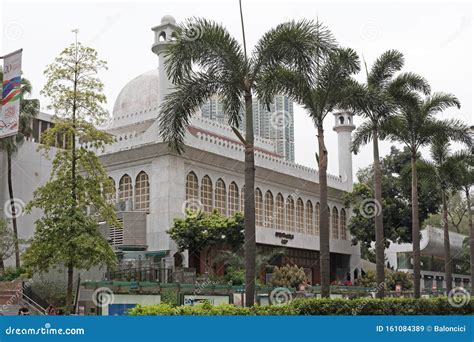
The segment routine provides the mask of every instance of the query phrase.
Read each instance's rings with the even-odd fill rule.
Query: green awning
[[[148,257],[164,257],[168,255],[169,254],[169,250],[163,250],[161,251],[149,251],[145,252],[145,256]]]

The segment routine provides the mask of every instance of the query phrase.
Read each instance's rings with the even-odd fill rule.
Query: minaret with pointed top
[[[165,15],[161,20],[161,24],[152,28],[152,31],[154,31],[154,42],[152,48],[153,53],[157,54],[159,59],[158,63],[159,77],[159,100],[160,106],[163,101],[164,97],[168,94],[172,85],[171,81],[168,77],[165,68],[165,61],[164,52],[169,45],[172,44],[173,37],[171,36],[177,27],[176,25],[176,21],[173,17],[169,15]]]
[[[352,163],[351,140],[351,132],[355,129],[355,125],[353,123],[353,114],[346,111],[334,113],[335,119],[335,125],[333,130],[337,132],[338,136],[338,153],[339,171],[339,175],[344,182],[348,185],[348,189],[352,189],[353,180],[352,171]]]

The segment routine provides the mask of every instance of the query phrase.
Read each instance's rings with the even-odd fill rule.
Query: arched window
[[[201,200],[203,208],[203,211],[208,213],[212,212],[212,206],[213,188],[211,179],[207,175],[202,178],[201,185]]]
[[[263,224],[263,198],[261,190],[258,188],[256,188],[255,193],[255,209],[256,207],[255,213],[256,225],[258,226],[262,226]]]
[[[216,183],[215,192],[215,207],[222,215],[226,215],[227,209],[226,211],[227,205],[226,186],[223,180],[222,179],[218,179]]]
[[[245,205],[245,184],[242,188],[241,195],[241,212],[244,213]]]
[[[339,239],[339,220],[338,211],[336,207],[333,207],[332,216],[332,228],[333,238],[335,239]]]
[[[316,205],[315,222],[315,231],[316,235],[320,236],[320,204],[318,201]]]
[[[273,223],[274,217],[274,202],[272,193],[268,190],[265,195],[265,200],[264,221],[264,225],[265,227],[274,228],[274,221]]]
[[[189,172],[186,178],[186,207],[191,209],[196,210],[201,207],[201,204],[199,204],[199,190],[198,179],[195,173],[193,172]]]
[[[229,214],[230,216],[234,214],[239,211],[239,190],[237,184],[234,182],[232,182],[229,187]]]
[[[111,177],[109,177],[110,183],[111,186],[110,191],[106,196],[107,200],[113,203],[115,203],[117,199],[116,188],[116,184],[113,178]]]
[[[285,211],[284,201],[283,197],[281,193],[279,193],[276,198],[276,228],[280,230],[284,230],[284,209]]]
[[[296,204],[296,228],[297,232],[304,233],[304,206],[303,202],[301,198],[298,198]]]
[[[346,213],[344,209],[341,209],[340,218],[340,238],[344,240],[348,239],[347,238],[347,234],[346,217]]]
[[[143,171],[138,174],[136,178],[135,189],[135,209],[141,211],[146,211],[149,209],[150,199],[150,187],[148,175]]]
[[[128,202],[132,207],[133,191],[132,180],[130,176],[126,174],[120,179],[119,186],[119,202],[123,203],[127,203]],[[130,209],[134,209],[132,208],[127,208]]]
[[[314,234],[313,212],[313,206],[311,201],[309,199],[306,203],[306,233],[309,234]]]
[[[286,204],[286,230],[293,231],[295,230],[295,207],[293,198],[290,196],[288,196]]]

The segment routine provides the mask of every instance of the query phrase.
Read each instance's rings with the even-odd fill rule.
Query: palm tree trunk
[[[15,260],[16,268],[20,268],[21,264],[20,263],[20,257],[19,244],[17,224],[16,210],[16,206],[13,189],[12,174],[12,153],[11,148],[7,148],[7,179],[9,192],[11,211],[14,238]]]
[[[444,190],[442,190],[441,197],[442,195],[443,217],[444,243],[445,270],[446,278],[446,289],[447,293],[451,292],[453,279],[452,278],[452,263],[450,249],[449,229],[448,222],[448,213],[447,200],[446,195]]]
[[[248,307],[253,306],[255,301],[255,289],[256,267],[255,263],[256,257],[256,239],[255,216],[255,171],[254,148],[254,135],[253,118],[252,95],[249,90],[245,95],[246,117],[245,173],[245,203],[244,214],[245,236],[244,252],[245,254],[245,291],[246,295],[244,304]]]
[[[469,231],[470,253],[470,274],[471,294],[473,294],[474,292],[474,227],[473,223],[471,206],[470,193],[470,188],[469,186],[465,188],[465,190],[468,212]]]
[[[385,259],[384,251],[385,247],[382,205],[382,176],[379,156],[378,137],[378,132],[374,129],[373,136],[373,156],[374,160],[373,164],[374,172],[374,190],[376,210],[374,211],[375,215],[375,231],[376,243],[375,247],[376,253],[376,277],[377,287],[376,298],[384,298],[384,289],[385,277],[384,273]],[[377,211],[377,207],[381,209]]]
[[[67,266],[67,281],[66,302],[66,314],[71,314],[72,308],[72,304],[73,284],[73,270],[74,272],[73,266],[70,262]]]
[[[420,250],[420,237],[419,216],[418,193],[418,185],[416,164],[417,160],[416,152],[412,152],[411,160],[412,176],[412,187],[411,191],[412,207],[412,229],[413,251],[413,255],[414,297],[416,298],[420,298],[420,265],[421,261]]]
[[[321,297],[330,297],[330,245],[329,218],[327,192],[327,172],[328,158],[324,140],[324,130],[322,124],[318,126],[318,134],[319,158],[318,168],[320,192],[320,215],[319,219],[320,233],[320,267],[321,289]]]

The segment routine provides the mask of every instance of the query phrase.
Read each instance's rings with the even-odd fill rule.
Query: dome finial
[[[174,17],[170,15],[166,15],[164,16],[163,16],[161,20],[161,24],[169,24],[176,25],[176,21]]]

